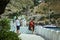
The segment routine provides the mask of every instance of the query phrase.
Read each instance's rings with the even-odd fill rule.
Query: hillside
[[[31,0],[10,0],[9,4],[7,6],[3,15],[6,15],[10,13],[14,13],[22,10],[22,9],[27,7],[28,5],[30,7],[34,5],[33,1]]]
[[[48,4],[50,9],[54,9],[53,10],[60,13],[60,0],[45,0]]]
[[[5,10],[4,15],[11,13],[11,14],[23,10],[23,8],[31,7],[34,6],[34,3],[33,0],[10,0],[9,4],[7,6]],[[44,0],[47,1],[48,6],[50,9],[54,10],[54,11],[59,13],[60,12],[60,0]],[[38,8],[38,10],[36,10],[40,12],[41,11],[42,12],[44,13],[44,10],[41,10],[43,7],[42,7],[44,4],[40,6],[40,8]],[[39,5],[36,5],[39,6]],[[40,11],[39,10],[40,10]]]

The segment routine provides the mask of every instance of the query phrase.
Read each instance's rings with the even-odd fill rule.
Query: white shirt
[[[20,22],[17,18],[16,22],[16,26],[20,26]]]

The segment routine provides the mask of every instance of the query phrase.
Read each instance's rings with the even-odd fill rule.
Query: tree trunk
[[[9,2],[11,0],[0,0],[0,15],[3,14],[6,6]]]

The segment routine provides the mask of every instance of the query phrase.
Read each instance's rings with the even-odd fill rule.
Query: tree
[[[10,0],[0,0],[0,16],[3,12],[4,13],[6,5],[8,4]]]

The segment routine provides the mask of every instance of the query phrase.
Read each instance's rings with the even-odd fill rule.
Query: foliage
[[[19,39],[17,34],[13,32],[10,31],[10,20],[6,18],[4,18],[0,20],[0,40],[22,40],[20,39]]]
[[[9,18],[13,19],[15,15],[16,16],[20,16],[21,13],[16,12],[8,15],[9,17]]]
[[[12,14],[18,11],[20,11],[25,10],[23,8],[28,9],[29,8],[29,9],[34,7],[34,3],[33,0],[10,0],[9,4],[8,4],[4,13],[7,13],[4,15],[7,15],[11,13]],[[10,10],[10,11],[9,12],[9,10]],[[22,13],[23,13],[23,12],[22,11]],[[28,8],[27,8],[27,7],[28,7]]]
[[[34,0],[34,4],[36,7],[39,3],[39,0]]]
[[[52,14],[51,13],[50,18],[56,18],[54,19],[60,18],[60,13],[56,13],[58,14]]]
[[[9,4],[11,4],[10,8],[12,6],[18,9],[19,10],[23,9],[23,7],[26,8],[27,6],[31,6],[30,7],[34,5],[33,1],[31,0],[11,0]]]
[[[44,14],[48,13],[49,8],[48,10],[48,4],[46,3],[41,3],[36,10],[38,10],[36,11]]]
[[[10,21],[6,18],[2,19],[0,21],[0,26],[2,30],[6,30],[6,31],[10,29]]]
[[[12,32],[11,31],[7,32],[3,30],[1,31],[0,32],[0,40],[19,40],[18,35],[16,33]],[[21,40],[21,39],[20,38],[20,40]]]

